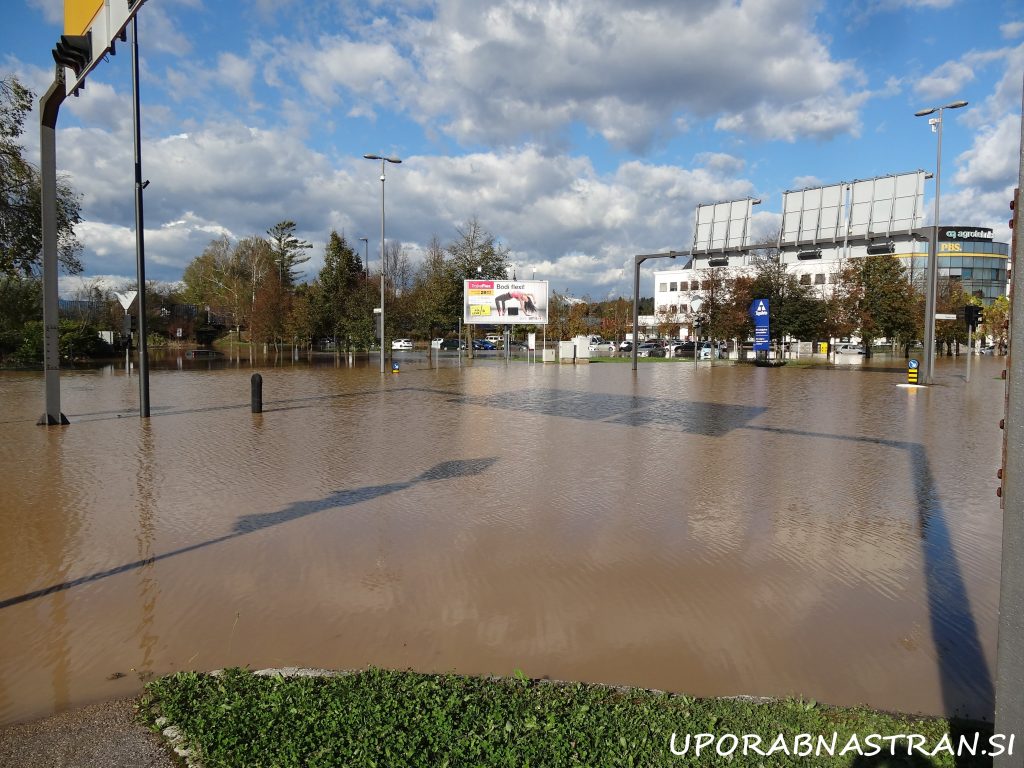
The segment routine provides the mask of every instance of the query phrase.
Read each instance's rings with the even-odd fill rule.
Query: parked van
[[[490,342],[496,346],[500,346],[503,342],[503,335],[499,334],[489,334],[485,336],[486,340]]]

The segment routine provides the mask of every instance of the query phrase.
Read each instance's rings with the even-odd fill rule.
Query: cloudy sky
[[[783,191],[918,169],[935,170],[936,137],[915,111],[965,98],[970,107],[946,113],[943,135],[942,220],[948,224],[994,227],[997,240],[1008,240],[1008,202],[1017,177],[1024,50],[1024,6],[1015,0],[206,0],[148,0],[139,13],[145,195],[147,277],[173,281],[213,237],[261,234],[283,218],[297,221],[299,235],[315,244],[308,277],[315,276],[330,229],[368,239],[371,268],[379,261],[380,164],[362,158],[366,152],[399,156],[404,163],[387,167],[387,239],[400,239],[416,262],[432,236],[449,243],[472,216],[510,249],[519,276],[551,280],[551,289],[596,299],[631,294],[633,254],[690,248],[697,204],[758,196],[755,225],[760,234],[777,229]],[[84,220],[79,231],[88,276],[134,276],[134,209],[130,54],[124,45],[88,77],[86,91],[63,105],[58,124],[58,165],[82,196]],[[3,27],[0,68],[42,94],[53,80],[51,50],[63,28],[63,0],[11,0]],[[38,119],[34,114],[24,146],[37,158]],[[925,186],[928,211],[935,188]]]

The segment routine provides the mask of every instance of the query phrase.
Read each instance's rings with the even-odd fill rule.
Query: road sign
[[[957,320],[957,315],[954,313],[936,313],[935,318],[937,320]]]
[[[915,359],[908,360],[907,381],[908,384],[918,384],[919,361]]]
[[[126,291],[125,293],[115,292],[119,302],[127,313],[134,302],[138,292],[134,290],[130,291]]]
[[[64,0],[64,32],[53,53],[55,60],[72,71],[73,76],[66,78],[68,95],[78,90],[87,75],[105,55],[114,51],[115,40],[119,38],[124,40],[126,27],[143,3],[143,0]]]

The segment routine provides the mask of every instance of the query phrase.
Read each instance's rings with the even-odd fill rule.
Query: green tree
[[[434,338],[435,334],[449,336],[457,326],[462,315],[462,284],[454,275],[452,263],[447,258],[438,238],[434,236],[428,246],[425,258],[415,276],[410,297],[414,321],[412,332],[424,338]]]
[[[303,255],[303,251],[312,247],[311,243],[301,240],[295,236],[296,223],[290,220],[285,220],[278,223],[267,231],[270,241],[270,249],[273,262],[277,270],[279,280],[283,287],[289,288],[295,285],[298,275],[297,267],[310,260],[308,255]]]
[[[908,280],[903,265],[892,254],[868,255],[852,261],[843,277],[851,284],[857,299],[858,330],[869,355],[874,339],[884,337],[908,344],[917,332],[916,311],[918,304],[916,292]]]
[[[309,298],[317,330],[330,338],[343,341],[348,351],[352,332],[351,327],[355,318],[357,306],[355,300],[359,286],[364,282],[361,260],[344,236],[332,230],[324,253],[324,264],[317,277]]]
[[[508,276],[509,262],[509,250],[495,241],[495,236],[486,231],[475,217],[457,230],[459,238],[448,246],[448,251],[453,263],[455,279],[459,281],[467,279],[504,279]]]
[[[39,171],[25,160],[19,140],[24,128],[24,122],[32,107],[33,94],[14,77],[0,79],[0,273],[29,275],[41,269],[42,234],[41,227],[41,184]],[[74,226],[81,221],[79,200],[66,182],[58,178],[57,201],[58,261],[61,268],[72,274],[80,273],[83,268],[80,259],[81,246],[74,234]]]

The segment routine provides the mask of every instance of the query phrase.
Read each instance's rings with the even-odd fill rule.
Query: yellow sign
[[[84,35],[92,24],[94,20],[104,6],[104,0],[64,0],[64,34],[71,36],[77,36]],[[99,41],[105,43],[110,41]]]
[[[470,296],[492,296],[494,293],[494,291],[489,289],[469,289],[466,293]]]
[[[490,316],[491,312],[491,308],[490,305],[472,305],[469,307],[471,316]]]
[[[819,342],[819,354],[828,354],[828,342]]]

